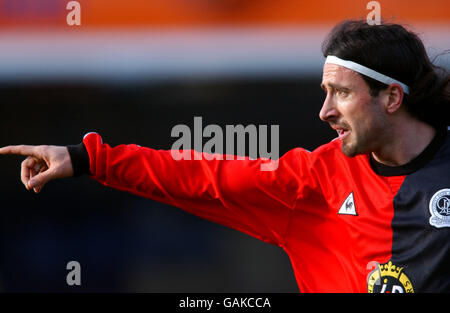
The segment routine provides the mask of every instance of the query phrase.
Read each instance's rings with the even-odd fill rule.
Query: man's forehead
[[[340,65],[329,63],[324,63],[323,74],[321,86],[324,90],[328,87],[347,90],[369,92],[369,87],[360,74],[352,70]]]
[[[356,72],[340,65],[329,63],[325,63],[323,69],[323,79],[337,79],[341,80],[348,79],[354,80],[355,79],[361,78],[359,74]]]

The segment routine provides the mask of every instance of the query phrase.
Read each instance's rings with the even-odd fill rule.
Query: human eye
[[[345,98],[349,95],[349,91],[340,89],[338,90],[336,90],[337,95],[341,98]]]

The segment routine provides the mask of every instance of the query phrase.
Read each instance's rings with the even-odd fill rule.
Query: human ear
[[[400,108],[403,101],[403,90],[401,86],[399,84],[393,83],[385,90],[384,89],[385,106],[386,112],[392,114],[398,111]]]

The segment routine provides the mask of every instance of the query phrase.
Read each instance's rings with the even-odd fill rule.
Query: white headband
[[[341,59],[335,56],[328,55],[326,59],[325,63],[337,64],[367,76],[380,82],[384,83],[388,85],[395,83],[399,84],[402,88],[404,93],[409,94],[409,88],[407,85],[400,82],[392,78],[375,71],[371,69],[354,62]]]

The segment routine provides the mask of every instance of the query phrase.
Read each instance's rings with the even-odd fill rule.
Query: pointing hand
[[[69,153],[66,147],[60,146],[51,146],[43,145],[39,146],[21,145],[16,146],[7,146],[0,149],[0,154],[14,154],[26,156],[28,157],[21,163],[21,181],[28,190],[34,189],[35,193],[39,193],[45,184],[53,179],[69,177],[73,176],[73,168]]]

